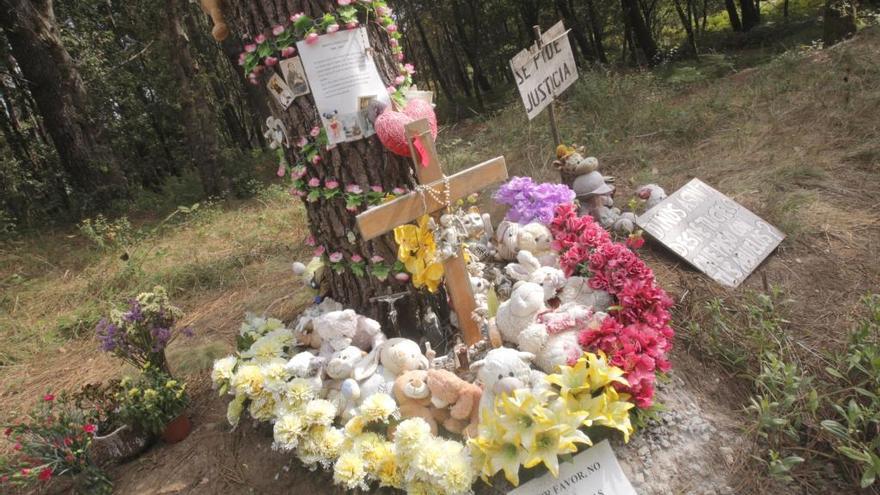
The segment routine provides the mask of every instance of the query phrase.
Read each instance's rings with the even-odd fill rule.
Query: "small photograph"
[[[345,136],[345,140],[349,141],[361,139],[365,137],[362,120],[362,111],[352,113],[339,116],[339,120],[342,124],[343,129]]]
[[[283,109],[287,109],[293,101],[295,97],[286,83],[278,74],[273,74],[267,83],[267,87],[274,96]]]
[[[328,137],[329,142],[333,144],[346,141],[345,132],[341,123],[338,117],[338,110],[334,110],[331,112],[322,113],[322,118]]]
[[[372,102],[377,101],[377,96],[375,95],[358,96],[358,110],[357,115],[360,126],[363,132],[363,137],[367,137],[374,134],[375,130],[369,118],[370,106]]]
[[[283,76],[295,98],[310,93],[310,88],[305,73],[302,62],[299,56],[295,56],[281,61],[280,66]]]

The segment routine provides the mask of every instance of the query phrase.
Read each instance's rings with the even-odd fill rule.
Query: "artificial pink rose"
[[[253,44],[246,44],[245,47],[245,51],[248,53],[252,53],[256,51],[257,47],[257,45],[252,43]]]
[[[349,29],[353,29],[357,28],[359,24],[358,21],[354,20],[353,21],[349,21],[346,25],[346,28]]]
[[[405,58],[403,53],[397,53],[395,58],[399,61],[403,61],[404,59]]]
[[[327,26],[326,31],[329,34],[335,33],[335,32],[339,31],[340,27],[337,23],[334,23]]]
[[[255,41],[257,44],[261,44],[265,42],[266,42],[267,39],[265,35],[261,33],[255,37]]]
[[[278,62],[278,58],[272,56],[268,56],[264,61],[265,65],[271,67],[271,66],[275,66]]]
[[[339,187],[339,182],[331,179],[332,180],[327,180],[325,183],[325,188],[333,190]]]
[[[358,184],[348,184],[345,189],[346,191],[347,192],[355,194],[360,194],[363,192],[361,188]]]
[[[308,185],[313,188],[321,186],[320,185],[320,179],[316,178],[312,178],[308,181]]]
[[[310,135],[313,137],[317,137],[320,133],[320,127],[316,126],[314,126],[310,131]]]
[[[314,247],[316,245],[316,241],[314,236],[312,235],[310,235],[306,238],[305,243],[306,245],[312,247]]]
[[[407,74],[411,74],[410,75],[415,73],[414,65],[409,63],[408,63],[404,65],[404,70]]]
[[[399,86],[400,85],[404,83],[406,79],[405,77],[406,76],[400,75],[396,77],[394,81],[394,84]]]
[[[284,164],[280,164],[276,172],[276,174],[278,177],[282,177],[284,176],[286,172],[286,166],[285,168]]]
[[[392,37],[389,41],[390,46],[392,47],[396,47],[399,45],[399,41],[397,39],[393,38]]]
[[[340,252],[335,252],[329,255],[329,261],[333,263],[337,263],[342,261],[343,259],[343,254]]]
[[[381,263],[384,261],[384,257],[383,257],[379,255],[375,255],[371,257],[370,260],[373,263]]]
[[[320,155],[316,155],[311,159],[312,164],[316,165],[320,163],[322,161],[322,157]]]
[[[394,277],[397,281],[402,282],[406,282],[410,279],[410,275],[407,273],[403,272],[399,272],[394,275]]]
[[[319,246],[314,250],[313,254],[315,257],[319,257],[323,255],[326,250],[327,249],[323,246]]]
[[[301,13],[296,13],[292,15],[288,18],[292,21],[290,22],[296,22],[305,14]]]
[[[278,36],[282,34],[285,30],[284,26],[279,24],[279,25],[274,26],[272,29],[272,34],[277,37]]]
[[[402,195],[406,193],[406,190],[400,187],[395,187],[394,189],[393,187],[392,193],[397,196],[398,196]]]
[[[308,140],[306,137],[302,136],[301,137],[300,136],[295,144],[299,147],[302,148],[306,146],[308,144]]]
[[[397,25],[395,24],[391,24],[385,27],[387,32],[392,33],[396,32],[398,29]]]
[[[289,58],[295,55],[296,51],[295,47],[291,46],[287,46],[289,47],[286,47],[281,50],[281,54],[282,58]]]
[[[357,254],[353,254],[351,257],[351,261],[357,263],[361,262],[363,261],[363,257],[361,255]]]
[[[384,192],[383,191],[383,189],[381,185],[372,185],[371,188],[372,191],[378,193]]]
[[[338,5],[343,6],[347,6],[351,4],[351,0],[338,0]]]
[[[308,44],[314,44],[318,39],[318,34],[314,32],[311,32],[307,34],[305,38],[305,42]]]

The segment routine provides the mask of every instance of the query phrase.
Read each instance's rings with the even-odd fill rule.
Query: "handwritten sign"
[[[511,59],[510,63],[520,95],[525,106],[529,120],[534,118],[577,79],[578,75],[572,50],[562,20],[541,35],[543,49],[539,49],[537,43],[519,53]]]
[[[685,260],[720,284],[735,288],[772,252],[785,237],[783,233],[728,197],[695,178],[662,202],[646,212],[637,219],[637,223],[642,229]]]
[[[575,456],[571,463],[562,463],[559,467],[559,476],[555,477],[549,473],[525,483],[508,494],[511,495],[637,495],[635,491],[624,474],[607,440],[606,440]]]
[[[389,96],[372,57],[368,52],[369,44],[366,28],[358,28],[319,36],[314,43],[298,42],[297,47],[318,110],[330,144],[358,140],[372,135],[374,131],[367,118],[367,109],[362,102],[374,98],[390,105]]]

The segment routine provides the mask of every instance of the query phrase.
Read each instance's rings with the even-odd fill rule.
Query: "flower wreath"
[[[579,216],[573,203],[557,206],[553,220],[549,226],[554,238],[552,246],[560,255],[560,265],[567,277],[575,275],[589,277],[589,284],[593,289],[605,291],[615,297],[617,304],[609,309],[609,314],[599,329],[584,329],[579,335],[579,342],[586,351],[602,351],[608,355],[611,364],[624,370],[628,386],[617,386],[621,391],[631,394],[636,405],[642,409],[652,406],[656,371],[666,372],[671,368],[667,358],[674,332],[670,326],[672,299],[656,283],[652,270],[625,244],[613,242],[609,233],[588,216]]]

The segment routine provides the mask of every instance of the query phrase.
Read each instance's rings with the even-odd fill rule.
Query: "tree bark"
[[[686,13],[680,4],[680,0],[673,0],[675,9],[686,32],[690,53],[695,59],[698,58],[697,47],[693,26],[690,17],[690,8],[688,8],[688,12]]]
[[[658,52],[656,44],[641,11],[638,0],[621,0],[623,15],[626,17],[634,39],[639,48],[643,53],[649,66],[657,62],[656,57]]]
[[[567,0],[556,0],[556,5],[561,15],[567,22],[571,29],[571,34],[574,38],[585,60],[592,61],[596,60],[596,55],[593,48],[584,32],[583,27]]]
[[[213,122],[210,103],[205,94],[206,89],[197,83],[197,70],[190,51],[190,43],[181,21],[183,12],[181,0],[166,0],[165,31],[172,62],[172,70],[180,91],[181,119],[185,138],[197,169],[206,196],[218,196],[226,190],[226,184],[220,172],[219,157],[219,146],[217,129]]]
[[[16,60],[22,72],[57,151],[60,163],[77,196],[79,211],[110,206],[110,201],[127,195],[127,183],[104,135],[92,116],[86,89],[76,66],[63,45],[57,25],[51,0],[0,0],[0,26],[4,29]]]
[[[444,340],[429,321],[429,307],[442,321],[449,317],[444,292],[435,297],[392,279],[384,282],[368,275],[360,277],[346,269],[339,274],[329,268],[324,270],[323,295],[329,296],[360,313],[379,320],[388,337],[403,335],[419,341],[429,340],[436,345]],[[395,187],[413,188],[415,184],[411,160],[387,152],[375,135],[355,142],[341,143],[328,150],[321,150],[322,163],[317,166],[307,165],[307,174],[304,179],[317,178],[323,181],[332,178],[343,184],[358,184],[364,191],[377,184],[388,192]],[[340,252],[348,259],[355,253],[368,260],[375,255],[382,256],[388,263],[397,259],[397,247],[391,233],[368,242],[362,239],[356,226],[355,214],[346,209],[343,197],[304,203],[311,233],[318,245],[323,246],[327,253]],[[336,2],[329,0],[287,0],[284,7],[272,0],[230,0],[227,16],[231,27],[244,37],[253,39],[257,34],[266,33],[276,24],[285,22],[290,14],[301,12],[314,18],[336,9]],[[270,74],[264,73],[259,87],[269,104],[272,114],[282,120],[292,140],[299,136],[307,136],[310,129],[321,124],[313,99],[308,95],[299,97],[284,111],[264,86]],[[382,79],[389,83],[397,74],[397,62],[393,60],[386,33],[372,22],[368,28],[375,59]],[[405,292],[404,297],[395,303],[380,302],[376,298]],[[286,150],[290,164],[296,162],[296,146]],[[391,309],[396,311],[397,319],[392,322]]]
[[[740,19],[736,5],[734,0],[725,0],[725,7],[727,11],[732,30],[736,32],[743,31],[743,26]]]
[[[454,103],[454,95],[450,89],[444,72],[440,69],[440,65],[429,42],[422,23],[418,14],[414,13],[412,17],[430,65],[432,71],[443,92],[451,103]]]

